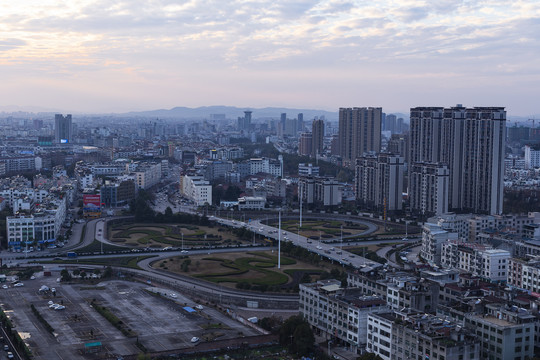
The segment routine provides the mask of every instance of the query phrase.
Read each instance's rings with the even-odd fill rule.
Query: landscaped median
[[[295,292],[299,283],[318,279],[328,271],[335,269],[342,269],[339,265],[321,261],[317,254],[317,262],[310,262],[310,257],[298,258],[294,259],[290,256],[281,255],[281,268],[277,268],[278,258],[276,252],[266,251],[253,251],[249,252],[236,252],[207,255],[195,255],[175,257],[159,260],[152,264],[156,269],[161,269],[230,287],[246,290],[280,292]]]
[[[41,261],[40,263],[59,263],[66,264],[89,265],[97,265],[117,267],[124,267],[136,269],[142,269],[136,264],[140,261],[153,257],[157,257],[157,255],[146,255],[142,256],[134,256],[112,257],[107,257],[92,259],[86,259],[64,260]]]

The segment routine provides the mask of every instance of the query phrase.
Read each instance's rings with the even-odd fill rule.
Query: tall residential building
[[[441,163],[413,163],[409,167],[409,198],[411,211],[424,215],[432,214],[433,215],[440,215],[448,212],[449,173],[448,167]]]
[[[238,121],[237,126],[238,130],[249,130],[251,129],[251,125],[252,111],[244,111],[244,117],[238,117]]]
[[[458,105],[452,108],[432,107],[423,107],[411,108],[410,150],[411,176],[414,177],[412,168],[418,163],[447,165],[449,174],[449,188],[447,198],[448,210],[469,211],[476,213],[502,214],[503,196],[504,152],[506,133],[506,112],[503,107],[480,107],[468,108]],[[421,187],[421,183],[410,181],[410,197],[419,197],[414,194],[427,190]],[[423,212],[412,204],[410,209],[415,212]]]
[[[303,134],[302,132],[299,141],[298,151],[299,155],[304,156],[311,156],[313,149],[312,143],[313,143],[312,137],[312,133],[304,132]]]
[[[398,211],[402,210],[402,195],[404,172],[404,159],[400,156],[383,153],[378,155],[372,154],[368,154],[357,159],[356,165],[355,182],[355,195],[362,205],[369,209],[381,211],[385,209],[389,211]]]
[[[526,145],[525,148],[525,168],[528,169],[540,167],[540,147],[536,146],[531,147],[530,145]]]
[[[315,158],[318,156],[323,154],[324,136],[324,120],[314,120],[312,124],[312,152],[311,156]]]
[[[68,113],[65,117],[61,114],[55,114],[55,142],[58,144],[62,144],[71,143],[73,135],[72,132],[72,115]]]
[[[297,127],[298,125],[297,131],[302,132],[304,131],[304,118],[303,113],[299,113],[297,117]]]
[[[344,163],[350,166],[355,164],[355,159],[369,151],[380,152],[381,144],[381,132],[382,108],[339,108],[339,138],[340,154]]]

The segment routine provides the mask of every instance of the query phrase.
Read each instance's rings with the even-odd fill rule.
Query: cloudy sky
[[[527,116],[540,113],[540,1],[371,0],[367,1],[327,0],[178,1],[156,0],[74,0],[68,1],[26,0],[3,2],[0,13],[0,105],[35,106],[62,110],[92,112],[143,110],[181,106],[230,105],[244,107],[275,106],[335,110],[342,106],[382,106],[385,111],[406,111],[413,106],[449,106],[459,103],[469,106],[506,106],[510,114]]]

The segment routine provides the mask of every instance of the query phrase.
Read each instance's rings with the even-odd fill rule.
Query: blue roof
[[[182,308],[189,313],[193,313],[197,311],[192,308],[188,306]]]

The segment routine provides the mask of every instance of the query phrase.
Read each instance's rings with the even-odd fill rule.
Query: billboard
[[[101,210],[101,199],[100,195],[94,195],[86,194],[84,195],[83,196],[83,210],[86,212],[100,212]]]
[[[67,144],[68,143],[68,139],[60,139],[60,144]]]

